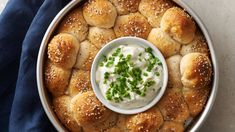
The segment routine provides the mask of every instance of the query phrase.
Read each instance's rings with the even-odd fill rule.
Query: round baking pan
[[[44,109],[49,119],[54,126],[58,131],[67,131],[65,127],[63,125],[58,119],[53,110],[51,103],[51,99],[47,90],[45,86],[44,85],[44,76],[43,72],[44,62],[46,54],[47,45],[53,34],[57,26],[65,15],[72,9],[77,6],[78,6],[84,2],[84,0],[73,0],[68,4],[59,12],[51,23],[46,32],[42,41],[39,52],[38,57],[36,73],[37,79],[37,83],[39,95]],[[211,110],[215,100],[218,87],[219,74],[218,67],[212,41],[211,42],[210,36],[206,28],[200,19],[196,14],[184,1],[180,0],[173,0],[173,1],[187,11],[193,18],[203,33],[207,41],[210,50],[210,54],[212,62],[213,68],[213,75],[212,88],[210,92],[210,94],[204,109],[199,116],[195,119],[193,121],[187,128],[186,131],[193,131],[193,132],[199,129],[205,121]]]

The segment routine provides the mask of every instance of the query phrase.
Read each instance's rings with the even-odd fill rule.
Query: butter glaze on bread
[[[74,96],[80,93],[83,93],[88,91],[92,91],[92,88],[90,80],[90,71],[78,70],[74,69],[72,72],[72,74],[69,85],[68,90],[68,92],[70,96]]]
[[[116,38],[116,36],[113,30],[114,29],[107,29],[95,27],[90,27],[89,29],[88,40],[95,46],[99,49],[100,49],[106,44],[112,40]]]
[[[158,108],[156,107],[154,107],[149,110],[135,115],[130,115],[132,116],[127,117],[126,126],[127,124],[127,129],[131,132],[156,132],[160,127],[163,123],[163,118]]]
[[[206,86],[210,84],[212,75],[212,66],[210,60],[205,54],[199,53],[192,53],[185,55],[182,59],[180,65],[181,76],[181,80],[184,86],[185,87],[195,89],[201,88]]]
[[[117,12],[115,7],[112,4],[112,3],[107,0],[87,0],[89,1],[85,3],[83,7],[83,13],[84,17],[88,24],[92,26],[96,26],[102,28],[109,28],[113,27],[117,16]]]
[[[181,91],[177,89],[168,89],[164,94],[164,95],[158,103],[159,104],[157,104],[164,118],[164,120],[168,121],[172,121],[182,123],[186,121],[189,117],[189,112],[188,107],[185,101],[184,100],[183,96]]]
[[[110,119],[112,118],[112,116],[113,112],[108,109],[98,100],[93,92],[94,91],[89,91],[82,94],[78,94],[72,99],[71,104],[70,106],[73,113],[73,115],[78,124],[82,125],[83,127],[88,128],[95,125],[100,124],[105,121],[105,122]]]
[[[45,66],[44,76],[45,78],[45,84],[48,89],[52,94],[54,96],[59,96],[63,95],[68,85],[71,72],[71,70],[63,69],[54,65],[50,62],[48,61]]]
[[[132,36],[139,37],[145,39],[149,36],[148,35],[152,28],[151,27],[147,20],[144,16],[139,13],[129,13],[131,14],[119,16],[116,21],[116,23],[114,27],[114,30],[117,37]]]
[[[174,6],[173,2],[170,0],[141,0],[140,4],[139,5],[139,9],[140,13],[144,15],[148,20],[152,27],[160,27],[160,22],[162,18],[162,17],[166,10]]]
[[[197,30],[196,35],[193,41],[186,45],[183,45],[181,49],[180,54],[184,56],[185,55],[189,53],[197,52],[207,54],[205,55],[209,55],[209,49],[207,45],[207,43],[203,35],[199,30],[198,32]]]
[[[170,37],[170,36],[163,31],[161,30],[163,29],[157,28],[153,28],[150,33],[147,40],[154,44],[161,52],[164,56],[166,58],[179,53],[181,45]]]
[[[79,41],[83,41],[87,36],[88,32],[88,25],[85,20],[83,16],[82,10],[81,8],[77,8],[73,10],[63,19],[63,20],[60,25],[58,31],[60,33],[70,33],[77,37]]]
[[[97,54],[98,50],[95,46],[88,41],[86,41],[88,40],[84,41],[80,44],[80,48],[78,52],[76,62],[74,67],[81,70],[90,70],[91,66],[91,65],[96,54]]]
[[[160,132],[184,132],[184,127],[183,123],[179,123],[170,121],[165,121],[161,129],[160,128]]]
[[[197,89],[193,89],[183,88],[183,94],[186,102],[189,108],[190,113],[192,117],[196,117],[203,109],[205,105],[209,95],[209,87],[203,87],[205,88]]]
[[[59,119],[70,131],[75,132],[81,132],[82,130],[81,131],[81,126],[79,126],[73,117],[73,116],[70,109],[71,98],[68,96],[64,95],[53,99],[53,106],[54,110],[57,115]]]
[[[141,0],[110,0],[116,8],[118,13],[118,14],[123,15],[130,13],[133,13],[138,11],[139,4]]]
[[[77,38],[70,34],[64,33],[60,33],[52,38],[52,39],[48,45],[48,57],[52,63],[62,68],[69,69],[71,69],[74,65],[76,61],[76,56],[79,49],[79,45],[80,45],[78,40],[77,39]]]
[[[190,42],[194,39],[196,27],[194,22],[190,16],[183,10],[181,8],[175,7],[171,7],[173,8],[168,9],[164,14],[161,21],[161,28],[166,32],[174,39],[179,42],[183,44],[186,44]]]

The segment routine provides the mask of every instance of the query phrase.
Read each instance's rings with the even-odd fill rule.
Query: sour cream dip
[[[163,68],[162,63],[158,57],[153,54],[153,50],[150,47],[146,48],[140,45],[132,44],[122,44],[112,48],[109,53],[104,54],[102,58],[99,61],[98,66],[96,72],[95,80],[98,85],[101,92],[105,99],[114,106],[119,107],[123,109],[133,109],[142,107],[146,105],[150,102],[157,96],[158,92],[163,86]]]

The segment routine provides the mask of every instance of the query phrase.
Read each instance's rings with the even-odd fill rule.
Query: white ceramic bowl
[[[100,50],[99,51],[93,61],[91,71],[91,82],[93,90],[97,98],[108,108],[116,112],[123,114],[134,114],[142,112],[147,110],[156,104],[160,99],[163,95],[165,91],[167,85],[168,79],[168,71],[166,62],[162,54],[158,49],[158,48],[151,43],[141,38],[133,37],[122,37],[112,41],[107,44]],[[124,109],[113,105],[103,96],[98,84],[97,85],[96,78],[96,72],[99,65],[100,60],[102,59],[103,55],[105,55],[109,52],[114,48],[118,47],[119,45],[123,45],[123,44],[127,45],[129,44],[134,45],[138,45],[144,48],[148,48],[149,47],[153,49],[153,54],[157,57],[158,57],[161,62],[162,62],[163,70],[163,84],[160,90],[157,92],[155,97],[146,105],[145,106],[133,109]]]

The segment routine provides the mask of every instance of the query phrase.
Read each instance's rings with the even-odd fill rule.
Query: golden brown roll
[[[189,53],[198,52],[203,53],[207,55],[209,55],[209,51],[208,46],[206,40],[201,32],[198,31],[198,33],[197,31],[195,37],[193,41],[186,45],[183,45],[181,49],[180,54],[184,56],[185,55]]]
[[[163,118],[158,108],[154,107],[153,108],[147,111],[134,115],[127,117],[127,119],[126,123],[127,127],[130,132],[155,132],[160,129],[160,128],[163,123]]]
[[[81,132],[81,128],[77,123],[73,117],[73,116],[70,109],[71,98],[69,96],[63,95],[65,96],[61,96],[53,99],[53,106],[54,110],[57,115],[57,116],[59,119],[70,131],[75,132]]]
[[[160,27],[160,22],[162,17],[166,10],[174,6],[173,2],[170,0],[141,0],[140,4],[139,5],[139,10],[141,14],[145,16],[148,20],[152,27]]]
[[[188,118],[189,118],[189,112],[188,107],[185,101],[184,100],[182,93],[179,89],[168,89],[165,93],[164,95],[158,103],[158,106],[163,116],[164,120],[168,121],[172,121],[182,123]]]
[[[161,128],[160,132],[184,132],[184,128],[183,123],[179,123],[170,121],[165,121],[162,128]]]
[[[130,36],[134,36],[146,39],[148,36],[149,32],[150,32],[152,27],[150,25],[145,17],[139,13],[131,13],[127,15],[120,16],[117,18],[116,23],[114,27],[114,30],[117,37]]]
[[[152,32],[150,32],[147,40],[154,44],[158,49],[159,47],[159,49],[164,56],[165,57],[169,57],[173,55],[178,54],[180,50],[181,44],[180,44],[171,38],[170,39],[169,35],[164,32],[159,28],[155,28],[150,31]]]
[[[86,37],[88,33],[88,25],[85,20],[83,16],[82,9],[80,8],[76,8],[70,12],[63,20],[60,25],[58,29],[58,32],[61,33],[65,32],[66,33],[70,33],[77,37],[79,41],[83,41]]]
[[[52,94],[54,96],[58,96],[63,95],[68,85],[71,72],[71,70],[69,70],[63,69],[54,65],[50,62],[47,62],[45,66],[45,72],[44,70],[45,80],[45,84],[46,86]]]
[[[54,64],[62,68],[69,69],[73,67],[76,61],[77,52],[78,52],[80,44],[79,43],[77,39],[77,38],[70,34],[65,33],[61,33],[55,36],[54,36],[48,45],[48,57],[53,63]]]
[[[181,80],[184,86],[185,87],[195,89],[201,88],[207,86],[209,83],[210,85],[212,74],[212,66],[210,60],[205,54],[199,53],[189,53],[182,58],[180,65],[181,76]]]
[[[209,92],[209,87],[204,87],[206,88],[197,89],[193,89],[183,88],[183,94],[186,102],[189,108],[190,113],[192,117],[195,117],[196,116],[203,110],[204,106],[205,105],[208,98]]]
[[[123,15],[130,13],[133,13],[138,11],[138,7],[141,0],[110,0],[116,8],[118,13],[118,14]]]
[[[115,124],[116,122],[116,114],[111,111],[105,107],[103,105],[96,97],[92,90],[84,93],[76,95],[72,100],[70,106],[73,113],[73,115],[78,124],[82,126],[85,131],[90,131],[96,128],[99,129],[105,129],[110,126],[111,123]]]
[[[88,40],[99,49],[103,47],[106,44],[112,40],[116,38],[116,36],[113,30],[114,29],[107,29],[95,27],[90,27],[89,29]]]
[[[88,41],[87,40],[83,42],[80,45],[80,49],[77,56],[77,60],[74,67],[82,70],[90,70],[93,60],[95,57],[98,51],[98,49],[92,44]]]
[[[79,93],[83,93],[89,91],[93,90],[92,89],[91,83],[90,80],[90,71],[79,70],[75,70],[75,68],[72,72],[72,75],[69,83],[68,92],[70,96],[74,96],[78,94]]]
[[[194,39],[196,27],[194,22],[190,16],[184,11],[180,8],[176,7],[171,7],[173,8],[168,9],[164,14],[161,21],[161,28],[166,32],[174,39],[183,44],[186,44],[190,42]]]
[[[109,28],[113,27],[117,16],[117,12],[115,7],[112,4],[112,3],[107,0],[89,0],[88,2],[84,4],[83,10],[83,14],[85,19],[89,25],[94,26],[100,27],[103,28]]]
[[[170,88],[180,88],[180,90],[183,86],[181,81],[180,66],[180,62],[182,58],[180,55],[175,55],[170,57],[165,61],[167,62],[168,72],[168,83],[167,87]]]

